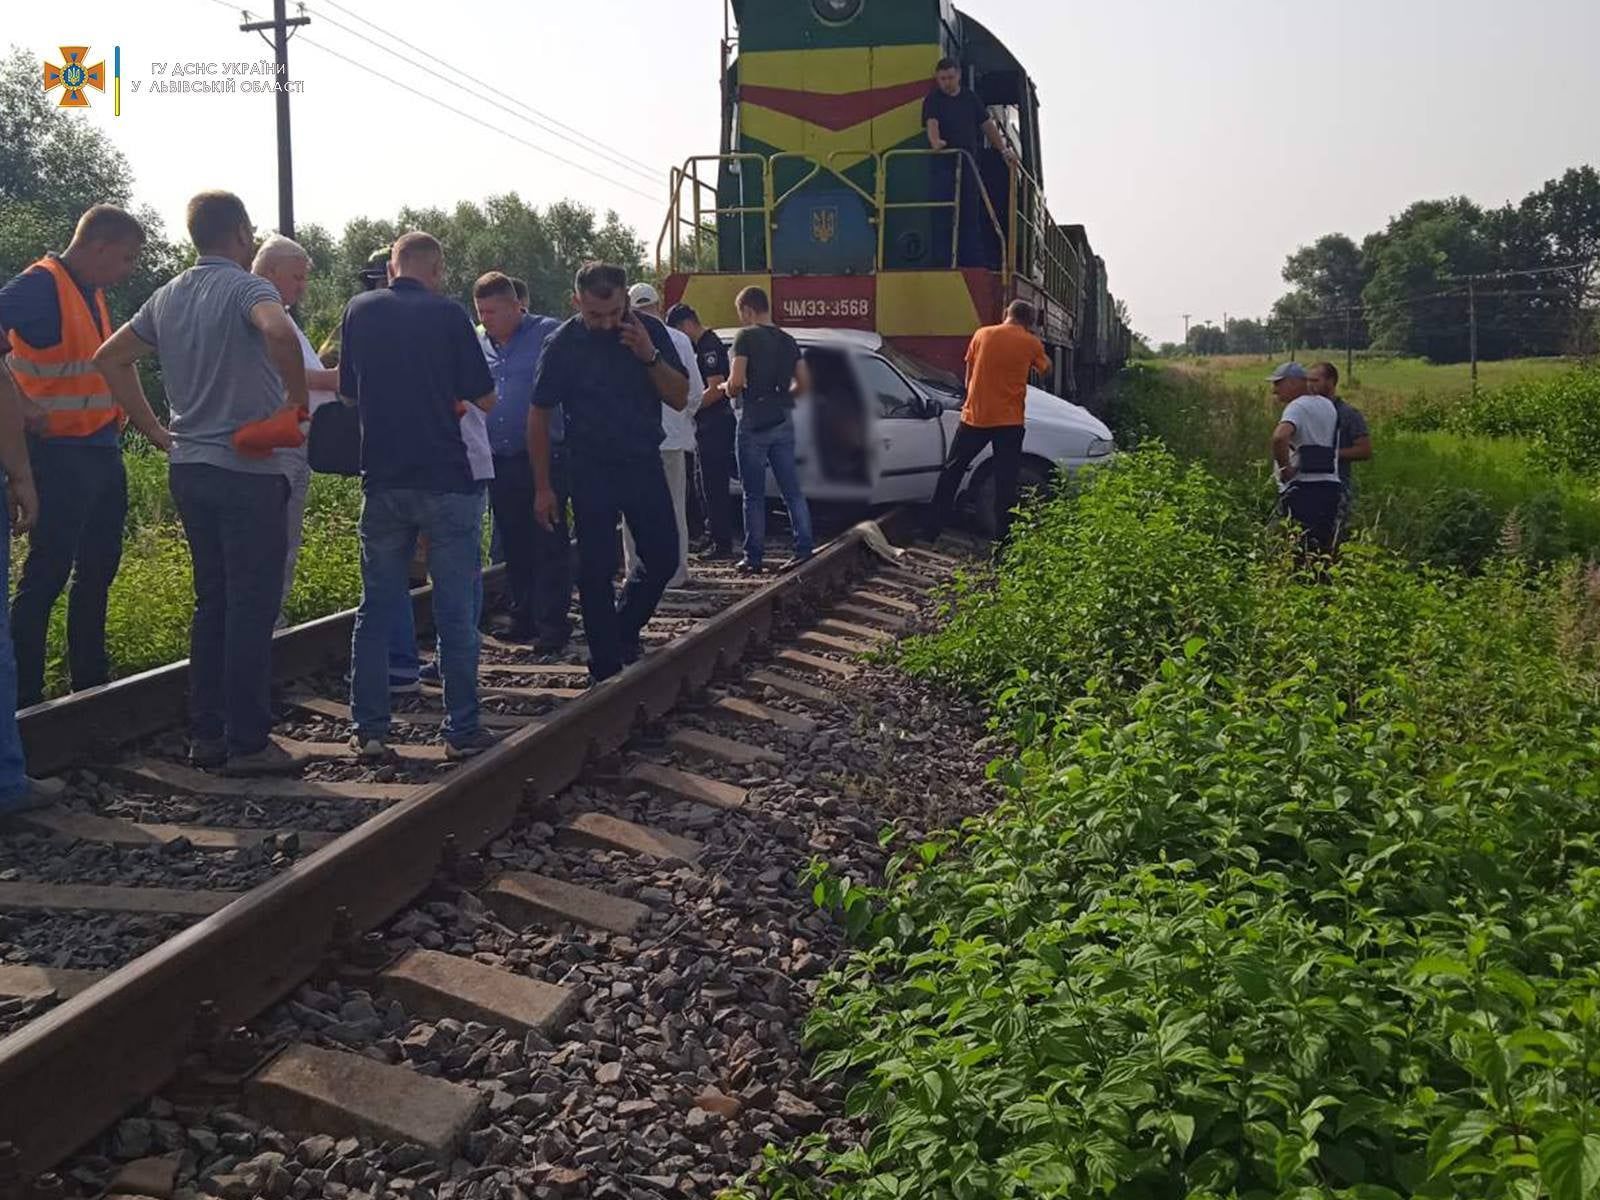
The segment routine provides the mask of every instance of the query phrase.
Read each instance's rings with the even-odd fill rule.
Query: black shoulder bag
[[[358,407],[340,401],[320,405],[311,418],[307,447],[308,464],[314,472],[348,476],[360,476],[361,432]]]

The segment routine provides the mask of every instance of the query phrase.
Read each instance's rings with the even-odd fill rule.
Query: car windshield
[[[957,396],[965,394],[963,380],[954,374],[906,354],[885,341],[878,349],[877,353],[890,362],[904,374],[918,384]]]

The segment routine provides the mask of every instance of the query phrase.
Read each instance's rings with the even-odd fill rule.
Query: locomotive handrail
[[[836,177],[870,205],[876,205],[876,197],[859,186],[833,165],[837,158],[847,155],[863,160],[870,159],[874,161],[876,173],[877,154],[871,150],[861,149],[837,149],[828,154],[825,165],[812,154],[802,151],[782,151],[769,156],[768,162],[775,194],[777,165],[780,159],[796,159],[812,163],[812,169],[795,184],[780,195],[774,194],[771,204],[771,212],[774,220],[779,208],[810,181],[820,175],[825,170]]]
[[[697,258],[704,233],[703,221],[708,215],[713,221],[728,216],[740,217],[760,214],[763,218],[766,264],[771,265],[770,164],[766,156],[751,152],[735,152],[726,154],[690,156],[681,168],[673,168],[671,178],[672,194],[666,221],[657,245],[657,269],[661,267],[662,244],[670,231],[671,269],[678,270],[681,247],[681,226],[690,224],[694,230]],[[716,202],[708,208],[702,206],[701,191],[709,191],[720,200],[716,187],[699,177],[699,164],[703,162],[730,163],[736,164],[747,160],[758,164],[762,182],[761,203],[757,205],[724,206]],[[682,216],[682,189],[685,182],[693,183],[693,222]],[[745,241],[741,233],[741,249]]]
[[[892,209],[925,209],[952,208],[951,264],[959,267],[960,209],[963,173],[970,163],[978,192],[991,223],[1002,243],[1002,273],[1005,286],[1010,285],[1010,244],[977,167],[976,161],[969,152],[959,149],[934,149],[909,147],[886,151],[881,156],[882,165],[878,178],[878,209],[885,214]],[[928,157],[958,156],[953,201],[892,201],[887,201],[887,182],[891,158],[913,156]],[[879,240],[878,263],[881,270],[884,257],[888,220],[879,222]]]
[[[1016,245],[1016,227],[1019,219],[1033,239],[1028,245],[1038,247],[1044,260],[1044,284],[1047,294],[1063,302],[1073,302],[1075,310],[1082,293],[1082,263],[1078,261],[1076,272],[1071,267],[1078,256],[1050,215],[1041,185],[1019,163],[1011,166],[1011,188],[1009,220],[1013,231],[1013,250]]]
[[[682,226],[691,226],[698,261],[707,219],[761,215],[766,265],[771,269],[773,235],[778,209],[826,170],[870,205],[879,232],[875,269],[883,270],[889,211],[952,209],[950,263],[958,266],[964,172],[971,169],[983,210],[1002,245],[1002,285],[1009,290],[1017,264],[1019,223],[1044,249],[1047,279],[1054,273],[1064,281],[1072,277],[1050,244],[1050,231],[1041,225],[1027,197],[1044,207],[1038,184],[1019,165],[1010,167],[1007,223],[1003,225],[973,156],[965,150],[908,147],[880,153],[862,149],[835,149],[823,161],[805,151],[782,151],[769,156],[751,152],[691,156],[671,173],[669,210],[656,246],[656,267],[661,270],[664,248],[670,250],[670,269],[679,270],[682,251]],[[955,190],[952,200],[889,201],[888,182],[891,160],[897,157],[956,158]],[[758,163],[762,182],[761,203],[729,206],[701,203],[704,190],[721,200],[717,188],[700,177],[699,164],[708,162],[723,164]],[[868,192],[834,165],[845,156],[874,163],[875,193]],[[780,195],[776,195],[776,165],[788,159],[811,164],[810,170]],[[693,217],[684,216],[683,184],[692,184]],[[1060,290],[1046,282],[1051,295],[1061,295]],[[747,240],[740,234],[741,252]]]

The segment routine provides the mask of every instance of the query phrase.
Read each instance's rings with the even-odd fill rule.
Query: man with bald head
[[[466,309],[440,292],[445,279],[443,250],[432,235],[415,231],[399,237],[392,248],[390,287],[357,295],[346,308],[342,324],[339,393],[356,400],[362,425],[361,463],[364,497],[360,527],[363,591],[352,642],[352,750],[362,761],[386,758],[390,718],[388,647],[394,618],[393,597],[407,589],[407,570],[419,537],[426,535],[446,716],[442,730],[449,759],[470,758],[491,744],[480,725],[477,686],[478,654],[477,593],[484,500],[463,437],[461,415],[469,404],[489,412],[496,400],[494,383]]]

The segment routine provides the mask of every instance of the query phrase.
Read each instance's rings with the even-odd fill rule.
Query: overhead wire
[[[649,200],[656,201],[662,199],[658,192],[649,192],[628,182],[596,171],[593,165],[580,162],[485,120],[481,117],[402,81],[370,65],[359,61],[306,35],[302,28],[300,41],[415,96],[562,164],[586,173],[597,179]],[[247,22],[253,18],[249,9],[223,0],[209,1],[243,17]],[[337,25],[324,14],[322,19]],[[369,44],[377,45],[358,33]]]
[[[479,116],[408,84],[313,39],[302,32],[300,39],[304,44],[315,48],[417,97],[466,119],[478,126],[507,138],[549,158],[648,200],[660,201],[660,193],[646,191],[629,183],[595,171],[591,165],[578,162],[517,134],[486,121]]]
[[[307,10],[324,22],[477,99],[483,99],[483,90],[460,82],[472,74],[353,11],[334,0],[316,0],[317,7]],[[502,110],[505,114],[526,122],[558,139],[606,161],[614,166],[654,181],[663,178],[663,172],[543,112],[500,90],[495,97],[528,113]],[[412,51],[446,68],[451,74],[447,75],[374,40],[369,36],[318,10],[323,5],[336,9]]]

